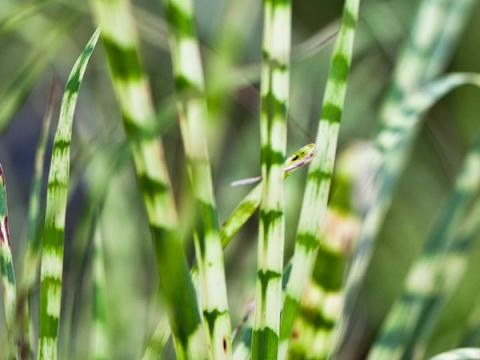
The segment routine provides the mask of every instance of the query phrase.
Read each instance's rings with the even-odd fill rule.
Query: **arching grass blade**
[[[361,226],[361,216],[370,194],[375,168],[369,165],[378,154],[376,150],[371,144],[362,142],[350,145],[339,154],[336,162],[335,173],[325,223],[321,232],[322,241],[328,251],[323,250],[318,252],[311,277],[304,290],[301,299],[300,308],[294,324],[288,351],[289,358],[303,357],[307,358],[326,359],[334,343],[334,335],[335,325],[341,313],[341,308],[344,298],[343,280],[348,266],[348,260],[355,245]]]
[[[456,231],[467,210],[473,196],[480,188],[480,137],[468,153],[461,172],[457,177],[454,189],[441,213],[433,230],[425,245],[422,252],[411,268],[407,276],[404,288],[402,293],[393,306],[384,322],[379,336],[370,354],[368,359],[400,359],[408,344],[413,350],[421,339],[425,340],[426,332],[436,320],[428,316],[421,318],[422,311],[433,312],[432,306],[439,306],[438,302],[446,279],[441,275],[446,275],[442,269],[447,266],[448,256],[455,243],[453,239]],[[421,353],[425,349],[418,349]],[[450,260],[459,260],[455,258]]]
[[[69,76],[62,101],[61,109],[53,146],[51,164],[48,183],[45,224],[43,235],[41,261],[39,328],[39,344],[38,359],[57,359],[57,343],[60,315],[62,284],[63,256],[63,248],[65,221],[67,202],[70,165],[70,148],[73,118],[79,89],[89,60],[99,36],[98,29],[90,39],[74,66]]]
[[[391,142],[389,138],[397,139],[397,135],[392,135],[396,127],[400,127],[404,137],[416,138],[416,127],[411,125],[410,114],[405,111],[405,103],[412,93],[420,93],[420,88],[445,68],[453,50],[453,46],[461,35],[462,26],[458,23],[469,17],[467,13],[462,14],[452,13],[451,9],[468,11],[471,0],[462,0],[458,2],[450,0],[423,0],[419,5],[410,33],[404,45],[395,67],[393,80],[382,106],[379,117],[380,123],[380,130],[376,137],[379,150],[383,152],[385,156],[391,149],[387,143]],[[357,247],[359,256],[354,261],[347,283],[347,303],[340,321],[337,339],[337,349],[344,340],[345,331],[363,278],[367,269],[373,249],[374,240],[380,229],[391,202],[391,194],[395,187],[396,180],[403,169],[403,164],[398,164],[388,174],[389,179],[381,178],[388,173],[378,174],[378,182],[383,183],[376,186],[380,189],[386,185],[381,191],[383,199],[371,207],[364,221],[364,226]],[[413,131],[410,135],[405,132],[408,127]],[[452,26],[451,22],[455,22],[459,26]],[[405,156],[398,153],[400,157]]]
[[[409,157],[415,137],[419,130],[422,116],[432,106],[443,96],[455,88],[467,84],[477,85],[480,79],[479,75],[468,73],[458,73],[449,75],[425,85],[422,89],[416,91],[406,99],[402,107],[401,116],[391,120],[388,126],[383,129],[377,138],[376,146],[382,150],[383,156],[380,162],[375,184],[372,203],[367,212],[346,282],[346,301],[343,308],[341,320],[338,329],[337,346],[342,339],[365,273],[372,255],[375,237],[391,203],[394,190],[400,174],[404,168]]]

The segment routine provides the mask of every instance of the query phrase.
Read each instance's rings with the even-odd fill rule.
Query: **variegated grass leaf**
[[[441,315],[443,315],[447,304],[452,298],[456,292],[460,283],[467,271],[471,253],[478,238],[480,231],[480,202],[476,199],[472,208],[468,209],[466,217],[459,227],[458,231],[449,247],[444,259],[438,275],[438,283],[437,296],[432,296],[433,299],[425,306],[423,306],[420,317],[421,321],[418,322],[413,336],[407,346],[407,354],[412,353],[423,356]],[[475,307],[470,316],[475,317]],[[467,344],[470,346],[480,343],[474,341],[474,344]],[[461,347],[468,346],[462,342]]]
[[[102,31],[102,40],[106,51],[115,91],[121,110],[124,125],[133,155],[138,180],[145,204],[157,261],[161,293],[166,300],[171,328],[175,337],[177,356],[198,359],[206,358],[207,352],[205,334],[198,309],[198,303],[177,229],[177,216],[168,173],[164,158],[162,142],[156,136],[155,112],[152,104],[149,86],[138,51],[138,43],[134,20],[131,13],[130,4],[127,0],[121,0],[113,3],[105,0],[92,0],[93,9]],[[118,20],[122,22],[122,27],[116,26]]]
[[[317,132],[316,144],[318,148],[318,156],[312,162],[309,168],[308,176],[296,238],[295,247],[292,263],[292,271],[286,288],[280,335],[281,347],[280,355],[282,359],[287,356],[288,343],[297,311],[301,295],[313,269],[315,259],[319,251],[336,255],[329,256],[334,262],[342,260],[343,256],[339,251],[323,243],[319,232],[325,219],[329,191],[334,166],[338,135],[352,58],[353,46],[359,9],[360,0],[346,0],[344,7],[340,31],[332,54],[328,79],[324,97],[322,113]]]
[[[280,316],[282,305],[282,288],[283,256],[285,236],[283,165],[285,159],[290,76],[289,72],[291,39],[291,1],[264,1],[264,21],[261,86],[260,91],[261,100],[260,121],[261,161],[261,175],[263,179],[259,226],[256,291],[256,302],[254,326],[252,336],[252,359],[276,359],[278,355]]]
[[[262,186],[260,183],[244,197],[221,227],[220,232],[222,247],[225,248],[240,229],[259,207],[262,193]],[[316,155],[316,148],[314,144],[308,144],[291,154],[284,164],[284,179],[309,163]],[[159,324],[147,345],[144,355],[144,359],[147,359],[154,354],[158,354],[160,350],[153,349],[162,349],[170,334],[169,330],[165,328],[164,324]],[[196,272],[196,268],[192,271]]]
[[[409,128],[409,115],[404,110],[404,100],[444,69],[463,28],[462,23],[468,16],[467,12],[474,0],[461,0],[457,2],[450,0],[423,0],[419,5],[410,33],[399,56],[395,67],[393,80],[382,106],[379,117],[381,129],[376,138],[379,145],[379,150],[385,153],[390,150],[382,148],[382,137],[391,137],[389,128],[393,129],[397,126],[404,128]],[[336,348],[343,342],[348,321],[361,281],[365,274],[373,249],[374,240],[380,229],[391,202],[391,195],[396,181],[391,182],[387,179],[379,179],[380,182],[385,181],[393,186],[384,189],[384,200],[372,205],[364,221],[365,225],[359,240],[357,248],[362,251],[362,260],[353,263],[352,267],[355,271],[355,276],[351,271],[349,276],[357,279],[347,279],[347,286],[357,283],[354,288],[348,289],[348,303],[345,308],[339,325]],[[403,170],[403,166],[398,166],[394,173],[388,173],[391,178],[396,179]],[[466,11],[463,13],[453,13],[452,9],[456,11]],[[415,133],[409,134],[414,139]]]
[[[70,165],[70,147],[74,112],[80,86],[89,60],[99,36],[98,29],[93,35],[80,55],[69,76],[62,101],[59,119],[53,145],[51,164],[48,181],[46,211],[41,254],[39,329],[39,344],[38,359],[57,359],[57,343],[60,315],[62,284],[64,229],[67,203]]]
[[[55,78],[50,88],[46,111],[42,120],[41,131],[35,156],[33,179],[29,202],[28,216],[27,235],[26,241],[27,246],[23,261],[22,271],[18,288],[17,317],[19,355],[25,357],[32,353],[31,342],[33,339],[32,333],[34,328],[33,319],[29,312],[33,305],[32,300],[32,296],[36,280],[37,280],[41,253],[41,236],[44,220],[44,205],[42,202],[42,186],[45,169],[46,151],[50,126],[55,104],[56,88]]]
[[[339,155],[336,161],[335,172],[327,213],[327,217],[321,233],[323,242],[336,252],[319,252],[316,259],[312,275],[303,293],[299,311],[293,327],[288,353],[290,358],[300,357],[305,358],[326,359],[333,345],[333,338],[335,325],[340,315],[340,311],[344,296],[343,279],[347,269],[348,259],[354,246],[361,227],[361,216],[371,190],[375,168],[369,165],[378,154],[373,145],[365,142],[357,142],[344,149]],[[343,256],[335,262],[333,261],[339,254]]]
[[[423,76],[427,79],[432,79],[442,72],[450,60],[463,33],[470,17],[472,16],[472,11],[475,5],[478,3],[477,0],[456,0],[450,2],[447,9],[441,13],[441,17],[446,13],[445,23],[440,23],[441,29],[436,28],[440,33],[430,57],[428,61],[428,65]]]
[[[195,30],[195,23],[193,13],[193,2],[189,0],[166,0],[166,15],[169,26],[170,42],[180,127],[186,156],[190,181],[195,199],[196,216],[197,216],[194,236],[196,257],[200,283],[200,302],[202,306],[205,324],[209,337],[211,355],[213,359],[231,358],[231,325],[228,304],[222,245],[220,239],[218,217],[214,195],[210,163],[207,145],[208,114],[200,50]]]
[[[439,301],[448,283],[446,276],[454,276],[456,279],[458,274],[454,274],[462,264],[460,263],[461,257],[455,255],[454,247],[456,243],[454,235],[465,214],[474,194],[480,189],[480,137],[468,153],[462,169],[456,180],[454,188],[435,225],[419,257],[414,263],[407,276],[403,291],[389,312],[382,326],[382,330],[369,355],[369,359],[400,359],[407,349],[407,344],[416,355],[424,352],[426,336],[438,319],[438,313],[431,306],[440,306]],[[454,267],[449,275],[444,271],[449,265]],[[421,313],[425,313],[424,317],[420,317]]]
[[[382,158],[378,165],[378,169],[372,202],[369,206],[346,282],[346,298],[337,332],[337,346],[342,339],[365,273],[372,255],[375,237],[391,203],[395,186],[410,155],[413,143],[420,127],[420,121],[425,112],[443,96],[452,90],[462,85],[469,84],[477,85],[480,79],[479,75],[470,73],[458,73],[449,75],[427,84],[422,88],[412,93],[404,102],[402,106],[401,116],[390,120],[389,124],[378,135],[376,145],[382,151]]]

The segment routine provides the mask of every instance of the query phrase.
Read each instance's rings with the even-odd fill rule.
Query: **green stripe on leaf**
[[[109,57],[111,70],[115,77],[124,81],[130,81],[140,79],[143,75],[143,68],[135,48],[122,48],[114,41],[105,36],[102,37],[102,42],[106,52],[111,55]]]

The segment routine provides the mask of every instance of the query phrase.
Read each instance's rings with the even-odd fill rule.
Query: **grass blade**
[[[250,324],[242,328],[237,336],[239,341],[236,341],[232,358],[234,360],[247,360],[251,359],[251,341],[253,330]]]
[[[226,221],[225,221],[220,230],[222,245],[225,248],[240,229],[253,214],[260,205],[262,193],[262,183],[260,183],[246,195],[236,207]],[[298,150],[289,157],[285,162],[283,167],[284,171],[283,178],[286,179],[289,175],[311,162],[316,155],[316,148],[314,144],[308,144]]]
[[[98,39],[99,31],[97,30],[90,39],[74,66],[69,76],[62,101],[61,110],[53,146],[51,165],[48,182],[45,223],[42,246],[40,300],[39,322],[40,320],[38,359],[57,359],[57,341],[61,303],[64,231],[68,192],[70,160],[70,148],[73,118],[79,88],[89,60]]]
[[[156,137],[155,113],[153,108],[148,81],[144,73],[138,50],[138,42],[133,18],[131,14],[129,2],[124,0],[114,2],[102,0],[93,0],[92,4],[99,24],[102,29],[102,38],[108,59],[114,87],[121,110],[125,129],[130,141],[138,180],[145,204],[157,261],[161,293],[165,297],[169,315],[169,319],[176,343],[177,357],[201,359],[206,357],[205,334],[203,330],[194,288],[189,273],[185,256],[180,239],[177,233],[177,216],[161,142]],[[123,23],[121,27],[115,26],[119,22]]]
[[[7,201],[6,184],[3,169],[0,164],[0,247],[0,272],[3,294],[4,313],[5,315],[7,331],[11,334],[13,329],[16,303],[16,284],[13,264],[11,242],[8,221],[8,212]]]
[[[298,308],[300,297],[313,269],[315,259],[319,250],[329,255],[332,251],[336,254],[334,262],[344,257],[338,250],[332,249],[323,243],[319,232],[325,219],[329,190],[333,171],[338,135],[352,57],[354,39],[360,0],[346,0],[344,8],[341,29],[332,54],[327,86],[325,91],[322,114],[319,124],[316,141],[319,155],[309,167],[308,176],[296,238],[291,275],[287,284],[282,317],[280,340],[282,359],[287,355],[288,342]]]
[[[454,0],[449,6],[445,20],[445,23],[440,25],[442,26],[439,37],[435,46],[424,75],[426,79],[432,79],[436,76],[441,73],[448,61],[450,60],[462,33],[467,24],[468,21],[472,14],[472,11],[478,0]]]
[[[260,183],[246,195],[233,211],[232,213],[219,230],[223,249],[227,246],[240,229],[259,207],[262,193],[262,187]],[[295,152],[285,161],[284,168],[284,179],[296,171],[309,163],[313,159],[316,154],[316,148],[314,144],[308,144]],[[162,349],[170,334],[163,324],[159,324],[154,333],[149,341],[144,354],[144,360],[149,359],[153,354],[157,354],[161,351],[153,349]],[[251,339],[251,335],[249,335],[248,339]],[[196,272],[196,268],[192,271]]]
[[[453,243],[449,245],[448,251],[443,261],[444,265],[440,268],[438,278],[438,288],[435,294],[431,295],[427,305],[423,306],[419,321],[416,327],[412,340],[408,345],[408,352],[414,353],[423,356],[435,327],[448,302],[455,293],[463,276],[466,274],[470,253],[480,231],[480,202],[477,200],[472,209],[467,210],[467,217],[463,223],[459,226],[459,232],[454,239]]]
[[[419,6],[408,38],[398,59],[395,69],[392,84],[383,103],[379,116],[380,120],[381,130],[377,136],[377,142],[381,151],[386,155],[391,147],[383,148],[385,142],[390,143],[389,137],[397,138],[392,134],[395,126],[416,129],[409,125],[410,120],[404,106],[408,94],[419,92],[421,85],[428,81],[444,69],[456,42],[461,34],[462,26],[452,26],[449,21],[458,22],[465,20],[467,14],[455,17],[450,11],[452,6],[467,10],[470,6],[455,5],[453,0],[423,0]],[[391,201],[391,193],[404,165],[399,165],[391,173],[383,172],[391,178],[383,180],[379,174],[379,182],[385,182],[377,186],[384,193],[384,200],[371,207],[366,216],[364,229],[360,236],[356,260],[355,259],[347,281],[347,302],[338,328],[337,347],[343,342],[346,328],[357,293],[368,266],[373,249],[374,240],[380,229]],[[405,136],[416,137],[413,133]],[[463,3],[471,0],[462,0]],[[400,157],[405,156],[398,153]]]
[[[410,91],[417,89],[420,85],[433,78],[445,65],[451,51],[447,52],[445,46],[439,42],[442,37],[443,31],[446,27],[449,9],[454,1],[450,0],[423,0],[419,5],[408,39],[406,40],[395,67],[392,84],[382,106],[380,113],[380,121],[382,126],[387,126],[392,119],[402,116],[402,102]],[[433,57],[435,50],[441,48],[446,50],[443,53],[444,57],[439,57],[434,60]],[[455,38],[455,34],[451,32],[450,40]],[[430,65],[437,70],[430,69]],[[457,38],[460,33],[456,33]],[[428,26],[424,25],[428,22]]]
[[[446,260],[449,252],[452,248],[453,237],[471,201],[472,197],[480,188],[480,137],[473,146],[467,156],[460,174],[457,178],[454,189],[441,213],[433,230],[423,249],[422,253],[410,269],[402,294],[397,300],[384,321],[381,332],[370,354],[368,359],[400,359],[409,343],[413,349],[422,337],[425,341],[427,323],[431,328],[438,318],[438,313],[435,319],[424,319],[420,322],[422,310],[433,311],[430,304],[441,296],[442,290],[442,274],[446,273],[441,269],[447,265]]]
[[[213,359],[231,358],[231,323],[229,314],[222,245],[220,239],[218,217],[215,202],[209,156],[206,142],[208,119],[207,106],[202,66],[198,41],[196,37],[192,0],[167,0],[166,5],[166,13],[170,34],[170,41],[180,126],[197,213],[197,220],[195,232],[195,247],[200,283],[200,289],[201,303],[205,322],[209,336],[211,355]]]
[[[42,128],[35,156],[33,180],[29,202],[27,238],[26,237],[27,247],[24,257],[23,264],[18,292],[17,315],[17,325],[19,328],[18,338],[19,353],[24,357],[32,353],[31,344],[31,333],[34,327],[33,318],[30,316],[28,308],[33,306],[32,301],[32,296],[39,269],[41,253],[41,232],[43,227],[44,217],[42,201],[41,197],[46,157],[46,150],[51,121],[53,114],[55,104],[54,100],[55,96],[55,81],[52,81],[47,106],[42,122]]]
[[[377,148],[382,149],[383,157],[379,165],[372,203],[367,212],[349,272],[346,282],[346,299],[338,329],[337,346],[341,342],[364,276],[373,252],[375,238],[392,200],[394,189],[409,157],[414,140],[420,128],[420,121],[424,113],[443,96],[452,90],[462,85],[469,84],[477,85],[480,80],[479,75],[468,73],[458,73],[449,75],[428,84],[423,88],[415,92],[406,99],[402,107],[401,116],[392,119],[377,137]]]
[[[326,359],[333,345],[335,324],[340,316],[341,305],[344,298],[343,279],[346,273],[349,257],[354,246],[361,226],[361,215],[371,189],[371,181],[374,174],[370,163],[377,154],[376,149],[368,143],[356,143],[341,152],[336,160],[335,175],[325,222],[321,233],[323,244],[336,251],[318,253],[310,280],[303,292],[297,318],[296,317],[288,350],[288,358],[305,358]]]
[[[105,295],[106,285],[104,262],[103,244],[100,224],[96,223],[93,238],[93,312],[92,359],[97,360],[108,360],[108,343],[106,317],[107,307]]]
[[[261,174],[263,179],[262,194],[260,208],[257,269],[255,318],[252,336],[252,356],[253,360],[262,359],[276,359],[278,351],[280,320],[284,241],[285,233],[283,174],[283,163],[285,158],[290,74],[289,73],[291,29],[291,1],[264,1],[263,59],[261,83],[260,137],[261,141]]]
[[[220,235],[223,249],[227,246],[240,229],[259,207],[262,194],[262,186],[260,183],[246,195],[233,211],[229,217],[225,222],[220,229]],[[284,179],[299,169],[308,164],[316,156],[316,148],[314,144],[308,144],[298,150],[287,159],[284,164]],[[160,352],[153,349],[162,349],[170,334],[163,324],[159,324],[148,343],[144,356],[144,360],[148,359],[155,354]],[[251,333],[248,337],[249,341],[248,350],[250,346]],[[196,268],[192,272],[196,275]],[[241,352],[235,351],[238,355]]]
[[[462,348],[458,349],[455,349],[435,356],[430,359],[431,360],[475,360],[480,359],[480,348]]]

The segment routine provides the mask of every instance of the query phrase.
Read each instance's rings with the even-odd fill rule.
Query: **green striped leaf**
[[[232,213],[220,228],[220,235],[223,249],[227,246],[240,229],[259,207],[262,193],[262,188],[260,183],[246,195],[237,206]],[[308,164],[316,155],[316,148],[314,144],[309,144],[304,146],[289,156],[284,165],[284,178],[285,178]],[[149,359],[159,353],[165,344],[170,334],[169,330],[164,328],[165,326],[162,321],[157,327],[149,341],[144,354],[144,360]],[[196,272],[195,268],[192,272]],[[252,338],[249,335],[249,340]]]
[[[33,318],[29,313],[28,309],[32,307],[33,296],[35,283],[38,275],[41,253],[41,246],[42,232],[44,220],[44,206],[41,194],[44,175],[45,161],[47,157],[46,150],[51,121],[55,104],[54,100],[55,96],[55,82],[52,81],[46,110],[42,122],[42,128],[35,156],[33,180],[29,202],[27,237],[26,239],[27,247],[24,257],[22,270],[18,292],[17,314],[18,340],[19,350],[23,357],[33,353],[30,342],[34,327]]]
[[[197,218],[194,235],[196,255],[200,284],[200,294],[204,320],[209,337],[211,355],[213,359],[231,358],[231,325],[229,313],[222,246],[220,239],[218,218],[214,195],[209,157],[206,140],[209,115],[207,109],[204,80],[199,46],[195,31],[195,22],[193,16],[193,3],[189,0],[166,0],[166,15],[169,26],[170,42],[180,127],[186,156],[190,181],[195,199],[196,214]]]
[[[282,359],[287,356],[288,343],[299,304],[300,297],[313,269],[314,263],[321,241],[320,231],[325,220],[330,186],[334,166],[337,141],[346,92],[352,57],[354,39],[360,0],[346,0],[344,7],[340,31],[331,57],[330,68],[323,103],[322,113],[317,132],[316,142],[319,155],[312,162],[309,169],[296,238],[295,247],[292,263],[292,271],[286,289],[280,334],[281,348],[280,355]],[[331,251],[336,252],[338,256],[343,257],[338,249],[332,248]]]
[[[438,283],[434,293],[429,296],[427,304],[423,306],[419,318],[423,320],[418,322],[413,335],[410,340],[407,346],[407,353],[424,354],[425,351],[435,329],[445,309],[447,304],[452,298],[456,292],[461,281],[466,274],[471,256],[470,255],[478,238],[477,236],[480,232],[480,203],[477,199],[472,207],[468,209],[465,219],[458,228],[458,232],[449,246],[444,257],[441,261],[442,265],[437,273],[438,275]],[[471,338],[474,346],[480,342],[474,340],[475,336]],[[462,347],[473,345],[461,342]],[[472,314],[473,319],[476,316],[474,308]],[[471,334],[474,335],[475,331]]]
[[[390,150],[384,147],[391,137],[398,138],[393,133],[397,125],[401,128],[409,128],[413,131],[407,135],[401,130],[402,136],[414,138],[416,135],[415,126],[411,126],[410,113],[406,112],[404,106],[407,98],[411,98],[413,93],[421,93],[420,88],[445,67],[453,50],[453,46],[461,34],[462,26],[461,22],[467,18],[469,14],[453,14],[453,9],[467,11],[472,0],[462,0],[458,2],[450,0],[423,0],[420,4],[410,33],[404,45],[395,67],[394,78],[380,111],[380,121],[381,131],[377,134],[376,141],[380,151],[385,153]],[[386,174],[389,179],[378,179],[388,185],[382,189],[382,199],[372,206],[367,213],[364,223],[364,230],[361,234],[358,243],[358,249],[362,249],[361,258],[357,257],[352,266],[347,283],[348,300],[345,306],[338,328],[337,345],[342,343],[346,329],[361,282],[365,275],[373,250],[374,240],[380,229],[390,205],[395,183],[404,166],[400,164]],[[380,189],[382,185],[376,187]]]
[[[65,218],[67,204],[70,163],[70,147],[74,112],[80,86],[89,60],[99,36],[99,29],[93,35],[80,55],[70,74],[65,90],[60,111],[60,115],[53,145],[51,165],[49,174],[48,183],[45,224],[43,234],[41,261],[39,326],[39,344],[38,359],[57,359],[57,341],[61,302],[63,259],[63,249]]]
[[[420,347],[419,352],[424,352],[426,333],[438,319],[438,312],[435,320],[431,315],[434,311],[431,306],[440,306],[438,302],[445,284],[445,267],[448,267],[448,256],[456,242],[453,240],[456,231],[475,195],[480,188],[480,137],[468,153],[461,172],[457,177],[454,188],[427,241],[422,252],[411,268],[407,277],[403,291],[393,306],[383,324],[382,329],[369,356],[370,359],[400,359],[402,355],[407,349],[407,344],[412,350],[416,344]],[[453,271],[458,271],[459,261],[458,257],[449,259],[455,262]],[[420,323],[422,311],[427,312]]]
[[[260,95],[261,95],[260,126],[261,154],[261,175],[263,179],[260,212],[257,265],[256,304],[254,326],[252,336],[252,359],[277,359],[278,353],[281,304],[281,291],[285,234],[283,172],[283,163],[285,159],[290,76],[289,71],[291,39],[291,1],[264,1],[264,8],[263,59]]]
[[[100,0],[92,0],[92,6],[98,22],[102,30],[102,39],[108,60],[115,91],[122,115],[124,127],[128,136],[133,156],[138,181],[145,205],[155,251],[161,295],[165,298],[169,317],[170,326],[175,337],[177,357],[202,359],[207,357],[206,341],[194,288],[189,273],[185,256],[177,227],[177,216],[168,173],[165,161],[162,143],[156,136],[155,115],[148,80],[144,72],[138,49],[138,43],[134,20],[127,0],[112,1]],[[123,22],[121,27],[116,26],[118,18]]]
[[[383,157],[380,163],[371,206],[368,211],[359,238],[359,243],[353,258],[346,284],[346,300],[338,330],[339,340],[344,333],[347,319],[350,315],[364,275],[366,271],[373,250],[374,240],[378,230],[379,223],[384,217],[392,199],[394,189],[399,175],[402,171],[409,157],[415,137],[419,130],[422,116],[432,106],[444,95],[459,86],[467,84],[477,85],[480,80],[479,74],[459,73],[449,75],[428,84],[422,89],[415,92],[406,99],[402,108],[402,117],[397,119],[400,123],[392,123],[381,132],[377,139],[377,147],[383,150]]]
[[[377,151],[371,144],[364,142],[353,144],[344,149],[338,156],[336,161],[335,172],[325,223],[321,232],[322,242],[318,250],[312,275],[303,292],[300,302],[300,308],[294,322],[292,334],[289,341],[288,358],[303,357],[319,359],[326,359],[333,345],[335,324],[338,320],[344,297],[343,281],[348,265],[348,259],[355,244],[361,225],[361,215],[366,198],[364,193],[369,193],[375,169],[370,166],[371,161],[377,156]]]

